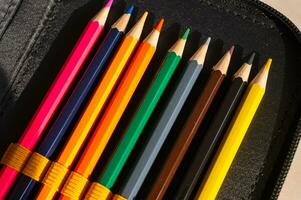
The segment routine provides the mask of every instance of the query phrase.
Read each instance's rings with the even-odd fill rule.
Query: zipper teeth
[[[301,136],[301,119],[299,119],[295,132],[292,138],[292,142],[288,150],[288,154],[285,158],[278,177],[275,184],[274,188],[271,194],[271,199],[277,199],[285,180],[294,157],[294,155],[297,149]],[[285,16],[270,6],[258,0],[250,0],[248,1],[257,5],[261,8],[266,11],[270,14],[274,16],[286,25],[293,33],[296,37],[300,44],[301,42],[301,32],[292,21],[291,21]]]
[[[281,21],[288,26],[288,27],[294,34],[297,38],[300,44],[301,42],[301,32],[295,24],[285,16],[281,13],[275,9],[268,5],[258,0],[249,0],[249,2],[250,2],[257,5],[261,8],[263,9],[272,15],[275,16]]]
[[[285,180],[286,177],[289,171],[291,164],[293,161],[294,155],[298,147],[299,141],[301,137],[301,119],[300,119],[297,126],[295,134],[292,139],[292,142],[289,148],[288,153],[288,154],[284,160],[284,162],[278,178],[277,179],[275,186],[271,194],[271,199],[277,199],[277,197],[278,197]]]

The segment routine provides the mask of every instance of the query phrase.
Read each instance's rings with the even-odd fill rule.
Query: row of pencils
[[[109,142],[150,62],[154,56],[164,20],[162,18],[144,40],[139,42],[148,13],[144,13],[130,30],[125,34],[126,29],[134,8],[130,6],[125,12],[110,28],[90,63],[63,105],[63,101],[82,68],[96,42],[101,35],[113,1],[109,0],[99,12],[87,25],[68,58],[32,118],[19,141],[10,145],[1,160],[0,185],[0,199],[37,199],[41,200],[57,198],[62,199],[104,199],[135,199],[161,150],[177,119],[202,70],[210,39],[206,40],[190,59],[179,76],[168,97],[166,105],[161,109],[150,131],[150,136],[138,152],[134,152],[136,159],[131,169],[119,180],[123,169],[152,115],[180,63],[190,30],[188,28],[168,51],[161,65],[118,143],[97,181],[91,183],[89,179]],[[201,141],[187,169],[183,179],[173,195],[174,199],[215,199],[249,126],[264,95],[271,62],[270,58],[249,85],[247,83],[255,54],[253,53],[234,75],[229,88]],[[231,47],[212,69],[207,81],[191,111],[178,133],[173,145],[162,165],[144,198],[150,200],[163,198],[200,127],[226,76],[234,47]],[[121,184],[117,191],[112,191],[118,180]],[[51,125],[50,122],[60,107],[59,113]],[[59,145],[63,147],[55,159]],[[68,138],[63,145],[63,139],[68,133]],[[70,126],[76,122],[70,134]]]

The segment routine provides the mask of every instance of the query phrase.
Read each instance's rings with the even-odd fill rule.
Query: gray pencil
[[[185,102],[203,67],[203,65],[206,54],[210,40],[210,38],[208,38],[204,45],[202,45],[198,51],[194,55],[190,60],[185,70],[179,80],[176,87],[173,91],[170,97],[169,101],[167,105],[161,113],[157,122],[151,134],[150,138],[147,143],[141,151],[138,160],[135,165],[130,171],[127,175],[126,181],[124,181],[118,193],[114,197],[114,199],[126,199],[130,200],[134,199],[138,192],[146,177],[158,154],[175,121],[181,110]]]

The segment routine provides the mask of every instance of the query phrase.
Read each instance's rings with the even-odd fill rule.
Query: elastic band
[[[90,187],[84,199],[85,200],[97,200],[101,199],[104,200],[108,200],[112,198],[112,193],[109,189],[102,185],[96,182],[93,182]]]
[[[66,167],[56,162],[52,162],[46,174],[45,175],[44,180],[43,178],[42,183],[46,185],[52,189],[58,191],[60,187],[63,182],[69,171]]]
[[[35,180],[36,181],[41,181],[41,180],[46,172],[47,168],[48,168],[50,163],[49,159],[45,157],[38,153],[34,152],[30,157],[25,166],[22,172],[25,175]]]
[[[66,181],[61,191],[61,195],[62,194],[65,196],[70,198],[71,199],[80,199],[81,195],[85,190],[88,186],[89,182],[87,178],[76,172],[71,172]]]
[[[113,196],[113,200],[127,200],[127,199],[120,195],[116,194]]]
[[[27,161],[31,154],[31,151],[24,147],[19,144],[11,143],[6,151],[3,156],[0,162],[5,165],[14,169],[19,172],[22,170]]]

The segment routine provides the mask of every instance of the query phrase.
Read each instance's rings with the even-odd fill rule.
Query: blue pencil
[[[99,79],[101,73],[105,70],[108,60],[118,45],[123,35],[134,7],[131,5],[125,13],[111,28],[107,34],[93,59],[72,93],[64,107],[45,138],[38,147],[37,150],[29,160],[29,161],[24,168],[23,173],[19,180],[10,197],[10,199],[28,199],[30,194],[39,180],[41,180],[47,168],[47,159],[52,156],[66,133],[70,125],[74,120],[76,115],[86,99],[92,87]],[[40,161],[44,160],[45,162],[44,166],[39,168],[32,165],[36,161],[38,156]]]

